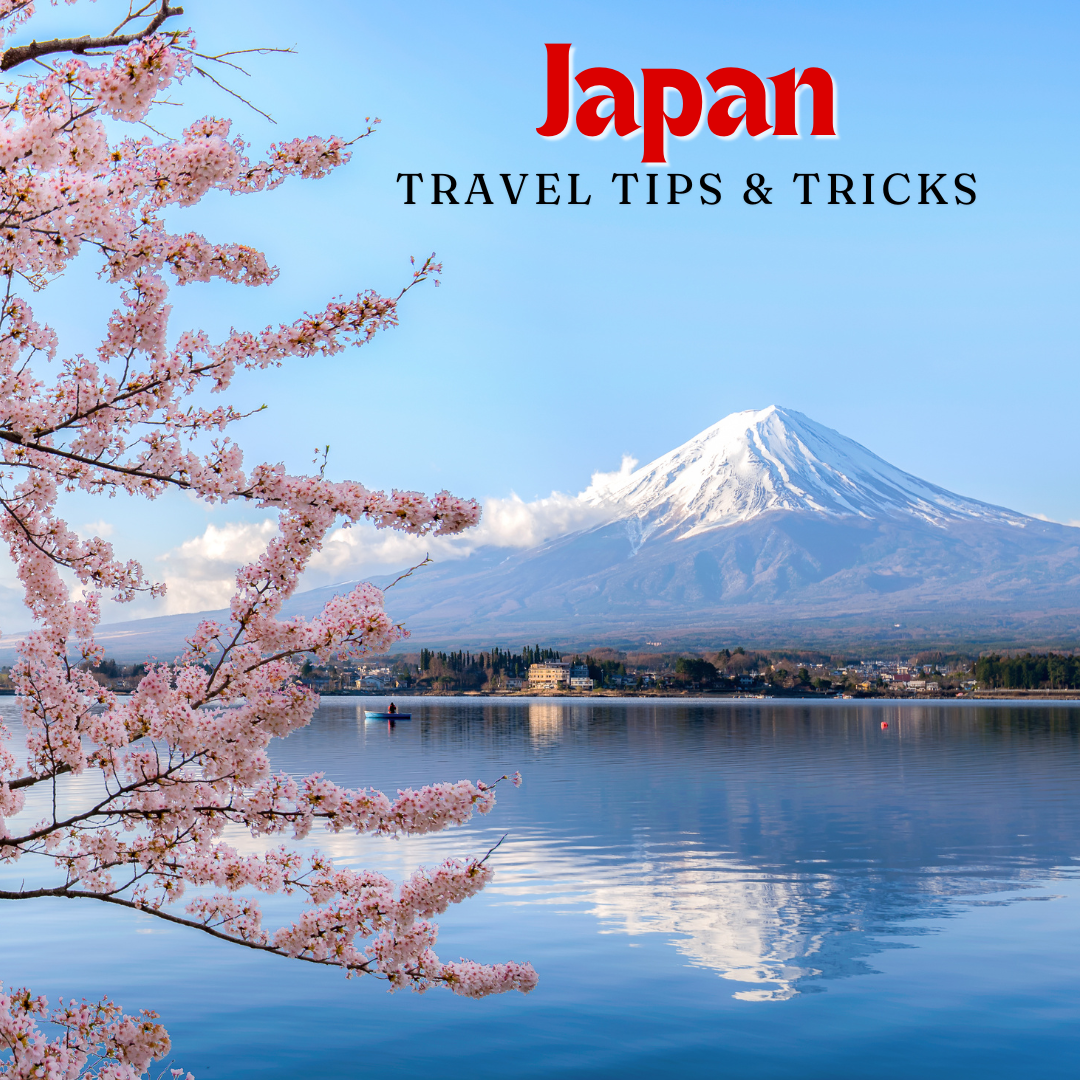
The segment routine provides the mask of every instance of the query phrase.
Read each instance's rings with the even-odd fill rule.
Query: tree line
[[[1053,653],[1041,654],[1026,653],[1022,656],[1011,657],[992,654],[980,657],[974,665],[974,676],[980,685],[987,688],[1002,689],[1080,689],[1080,657]]]
[[[551,660],[562,660],[562,655],[558,650],[537,646],[523,646],[520,654],[495,647],[489,650],[474,653],[468,650],[444,652],[421,649],[415,676],[418,683],[446,689],[479,689],[486,685],[495,684],[506,678],[526,678],[530,665]],[[414,673],[406,670],[401,673],[408,677]],[[407,669],[411,665],[397,665],[399,672],[402,667]]]

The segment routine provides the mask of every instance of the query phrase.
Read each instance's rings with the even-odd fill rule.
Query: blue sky
[[[237,380],[234,401],[270,407],[244,424],[248,460],[284,460],[293,471],[309,468],[314,445],[331,444],[330,473],[370,484],[500,498],[580,492],[594,471],[616,469],[624,453],[647,462],[735,410],[783,404],[850,435],[899,467],[965,495],[1066,522],[1080,519],[1080,489],[1076,482],[1076,212],[1075,4],[923,3],[549,3],[541,5],[417,2],[378,6],[326,2],[303,9],[274,0],[187,1],[185,7],[203,49],[294,45],[298,55],[253,58],[251,79],[234,83],[279,122],[274,127],[205,84],[186,84],[157,122],[172,130],[202,112],[231,115],[254,146],[309,133],[358,134],[369,114],[384,121],[335,177],[244,199],[213,198],[176,216],[176,225],[262,247],[283,273],[262,291],[201,284],[177,292],[173,327],[261,326],[368,286],[393,292],[407,279],[409,256],[436,251],[446,267],[444,285],[410,293],[400,327],[358,352]],[[838,139],[672,139],[668,169],[723,176],[721,205],[618,206],[609,176],[642,167],[640,137],[546,141],[535,133],[545,114],[544,42],[572,41],[576,67],[612,66],[639,80],[641,67],[681,67],[702,78],[717,66],[741,66],[765,76],[816,64],[832,73],[838,88]],[[198,559],[206,529],[253,528],[257,516],[237,508],[208,510],[178,496],[146,511],[132,502],[71,501],[74,523],[106,522],[115,545],[159,573],[184,540],[195,545],[173,571]],[[790,177],[795,172],[974,172],[979,199],[972,207],[902,206],[799,206]],[[405,206],[397,172],[451,172],[466,184],[473,172],[578,172],[590,206],[506,206]],[[93,348],[114,300],[88,262],[34,302],[60,329],[69,350]],[[44,15],[32,32],[94,28],[104,1]],[[751,171],[774,187],[774,206],[747,207],[739,196]]]

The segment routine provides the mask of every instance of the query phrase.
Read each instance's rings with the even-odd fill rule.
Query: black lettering
[[[442,195],[446,195],[450,203],[455,205],[459,203],[452,193],[456,187],[456,179],[450,174],[433,173],[432,175],[434,184],[434,196],[432,202],[433,205],[442,205]],[[441,183],[442,178],[449,179],[449,187],[443,190]]]
[[[938,205],[945,205],[947,201],[940,193],[937,189],[937,185],[941,180],[945,178],[946,174],[938,174],[937,179],[931,184],[927,184],[929,174],[919,174],[921,183],[921,192],[919,204],[925,205],[928,204],[927,194],[933,192]]]
[[[803,182],[803,196],[801,201],[801,205],[810,205],[811,201],[809,191],[809,183],[811,176],[816,182],[820,182],[818,173],[807,173],[803,174],[795,173],[793,176],[793,183],[801,178]]]
[[[669,187],[670,193],[668,203],[670,205],[678,205],[678,195],[684,195],[692,190],[693,183],[690,177],[683,174],[674,173],[669,175]],[[676,181],[680,179],[685,182],[685,187],[676,188]]]
[[[571,186],[569,205],[588,205],[591,201],[591,194],[583,201],[578,200],[577,193],[577,181],[580,174],[576,173],[569,174]]]
[[[423,184],[423,173],[410,174],[398,173],[396,182],[400,182],[403,176],[407,178],[407,191],[405,205],[414,205],[413,190],[413,180],[418,179]]]
[[[489,194],[485,179],[484,174],[474,174],[474,180],[465,203],[467,205],[471,205],[473,197],[477,195],[482,195],[486,205],[491,205],[493,201]],[[476,188],[479,183],[479,192]]]
[[[516,205],[519,199],[528,174],[519,174],[521,179],[516,192],[514,192],[510,182],[510,174],[502,172],[501,176],[510,201],[512,205]]]
[[[743,193],[743,200],[749,205],[772,204],[767,195],[773,188],[764,186],[764,174],[754,173],[746,177],[746,189]],[[758,195],[757,199],[751,199],[751,193]]]
[[[545,198],[547,192],[555,193],[555,189],[554,185],[545,185],[545,178],[553,177],[555,181],[559,181],[559,174],[550,174],[542,173],[538,174],[538,196],[537,205],[557,205],[561,197],[557,195],[553,203]]]
[[[902,205],[911,199],[909,195],[902,200],[895,199],[891,196],[890,189],[890,185],[892,180],[898,177],[904,178],[905,182],[910,182],[907,174],[893,173],[888,176],[884,182],[883,187],[883,194],[885,198],[890,204],[897,205]]]
[[[702,188],[716,197],[708,202],[703,194],[700,198],[702,205],[717,205],[721,200],[721,194],[718,188],[712,186],[707,180],[708,177],[714,177],[718,185],[722,182],[719,174],[711,173],[706,173],[701,176],[699,182]]]
[[[611,182],[614,183],[617,178],[621,178],[622,184],[622,192],[620,201],[620,205],[627,205],[631,202],[628,197],[628,180],[632,177],[635,182],[638,182],[638,174],[634,173],[613,173]]]
[[[831,194],[829,202],[830,205],[838,205],[837,196],[842,195],[847,205],[854,205],[855,201],[850,194],[853,184],[853,178],[845,174],[829,173]],[[838,187],[838,178],[842,178],[846,182],[846,186],[842,188]]]
[[[961,182],[961,177],[969,177],[972,183],[977,183],[974,174],[966,173],[962,173],[955,176],[954,183],[957,189],[970,196],[968,200],[963,200],[957,195],[954,202],[958,205],[972,205],[976,200],[976,195],[974,190]]]
[[[865,196],[863,202],[864,205],[873,205],[872,192],[872,181],[874,174],[868,174],[864,173],[865,183]]]

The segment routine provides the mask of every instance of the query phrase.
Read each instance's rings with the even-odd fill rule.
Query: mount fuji
[[[601,523],[507,557],[505,551],[484,551],[411,579],[388,597],[388,606],[425,639],[478,641],[540,635],[565,640],[703,640],[720,637],[776,641],[928,639],[976,642],[1059,641],[1080,635],[1080,531],[958,495],[896,468],[856,442],[796,411],[773,407],[731,414],[681,446],[633,472],[600,478],[578,498],[596,508]]]
[[[762,410],[733,413],[686,443],[628,476],[582,494],[585,499],[596,504],[607,503],[637,538],[637,550],[654,534],[683,540],[719,528],[740,524],[777,510],[831,517],[877,518],[907,515],[939,527],[950,521],[979,519],[1023,527],[1031,518],[956,495],[895,468],[859,444],[797,412],[772,406]]]
[[[1068,644],[1080,637],[1080,531],[958,495],[897,469],[855,441],[795,411],[774,407],[731,414],[679,447],[633,472],[601,475],[578,498],[591,526],[508,555],[506,547],[480,547],[469,556],[426,568],[387,591],[387,609],[411,628],[414,641],[432,645],[509,643],[535,639],[567,643],[640,643],[660,639],[666,644],[878,644],[894,641],[966,644]],[[140,620],[103,628],[99,639],[116,658],[174,655],[205,613]],[[315,614],[332,595],[352,588],[352,581],[295,595],[285,609],[291,614]]]

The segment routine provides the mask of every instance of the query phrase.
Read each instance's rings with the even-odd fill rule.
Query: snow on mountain
[[[936,526],[955,519],[986,519],[1023,527],[1030,519],[1022,515],[957,495],[896,468],[855,441],[792,410],[771,406],[762,410],[747,410],[729,415],[679,447],[634,472],[599,476],[581,498],[595,505],[610,505],[613,518],[626,518],[639,546],[653,533],[674,533],[680,538],[747,521],[772,510],[785,510],[875,518],[888,515],[912,515]]]

